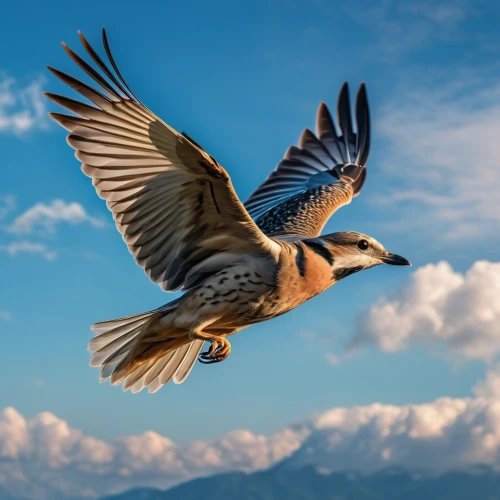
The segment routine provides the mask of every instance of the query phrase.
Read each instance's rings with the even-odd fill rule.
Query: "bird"
[[[50,66],[49,71],[88,101],[82,101],[49,92],[43,94],[72,114],[50,112],[49,116],[70,132],[66,141],[74,149],[84,174],[90,178],[98,196],[104,200],[130,252],[149,278],[166,292],[183,291],[177,299],[150,311],[94,324],[91,328],[95,335],[88,344],[91,366],[100,368],[100,379],[135,393],[147,388],[152,394],[170,381],[179,384],[185,381],[197,360],[204,364],[220,363],[230,355],[231,345],[227,337],[254,324],[273,319],[294,309],[352,274],[383,264],[402,266],[412,265],[407,259],[388,251],[373,237],[352,231],[321,234],[325,224],[335,212],[358,196],[365,182],[370,145],[370,116],[365,83],[359,86],[352,116],[348,84],[344,83],[338,96],[336,125],[325,103],[320,103],[316,120],[316,134],[305,128],[296,146],[291,146],[265,181],[243,203],[236,194],[227,171],[188,134],[178,132],[157,116],[136,97],[122,76],[112,55],[106,32],[103,28],[102,40],[107,62],[102,59],[82,34],[78,34],[90,64],[63,43],[65,52],[93,82],[92,86]],[[202,353],[205,342],[210,346]]]

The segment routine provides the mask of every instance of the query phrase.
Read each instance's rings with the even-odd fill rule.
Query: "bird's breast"
[[[332,266],[325,258],[313,251],[305,245],[299,242],[294,245],[295,250],[283,256],[279,264],[279,271],[277,272],[276,289],[279,295],[290,308],[294,308],[322,292],[334,284],[332,273]]]

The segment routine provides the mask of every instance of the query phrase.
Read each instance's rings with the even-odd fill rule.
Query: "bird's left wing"
[[[79,116],[51,113],[52,117],[70,132],[67,141],[76,151],[75,155],[82,163],[82,171],[91,178],[98,195],[105,200],[113,215],[116,225],[134,258],[154,283],[159,283],[164,290],[171,291],[193,287],[209,274],[216,272],[248,253],[256,252],[260,255],[272,255],[278,251],[279,245],[264,235],[251,218],[234,191],[228,174],[211,156],[184,134],[180,134],[161,120],[137,99],[122,78],[109,49],[106,35],[103,30],[103,43],[114,74],[80,33],[80,39],[85,49],[102,73],[100,73],[63,44],[67,54],[100,86],[100,91],[60,71],[48,68],[60,79],[94,104],[95,106],[54,94],[46,94],[49,98]]]
[[[316,120],[317,136],[307,128],[301,136],[298,147],[291,146],[276,168],[250,197],[244,205],[263,232],[278,239],[315,237],[319,235],[323,227],[334,212],[343,205],[350,203],[351,199],[359,194],[366,178],[366,163],[368,158],[370,145],[370,118],[365,86],[361,85],[357,94],[355,108],[356,131],[354,133],[350,107],[348,86],[345,82],[339,95],[337,107],[337,117],[341,133],[337,132],[335,125],[328,109],[323,102],[319,107]]]

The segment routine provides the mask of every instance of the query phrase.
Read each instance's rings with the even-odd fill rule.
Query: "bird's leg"
[[[210,334],[203,331],[204,325],[198,325],[192,328],[188,334],[189,338],[193,340],[197,339],[211,342],[211,345],[208,351],[201,353],[198,359],[202,364],[210,364],[222,361],[228,357],[231,351],[231,346],[228,340],[221,336]]]

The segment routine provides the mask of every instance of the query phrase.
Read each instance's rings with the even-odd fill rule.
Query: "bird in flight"
[[[234,190],[228,173],[214,158],[185,133],[179,133],[150,111],[133,93],[121,75],[111,53],[104,29],[103,44],[109,62],[105,63],[80,32],[79,37],[94,66],[90,65],[63,43],[66,53],[95,83],[96,88],[49,66],[50,72],[93,104],[50,93],[45,95],[74,114],[49,113],[51,117],[69,131],[67,142],[74,149],[84,174],[90,177],[99,197],[105,200],[118,229],[138,265],[144,268],[146,274],[165,291],[184,291],[180,297],[152,311],[94,324],[91,328],[96,335],[90,342],[91,366],[100,367],[102,381],[109,380],[114,385],[123,383],[123,390],[155,392],[170,380],[180,384],[186,379],[197,359],[203,363],[219,363],[230,355],[231,347],[227,337],[253,324],[272,319],[297,307],[349,275],[381,264],[411,265],[405,258],[389,252],[374,238],[355,232],[343,232],[321,235],[322,229],[334,212],[359,194],[366,178],[366,167],[370,146],[370,118],[365,86],[361,85],[356,97],[353,129],[348,86],[344,83],[338,98],[337,113],[338,131],[325,103],[319,106],[316,122],[316,135],[307,128],[301,135],[298,146],[291,146],[275,169],[243,204]],[[207,352],[201,352],[205,342],[210,343]]]

